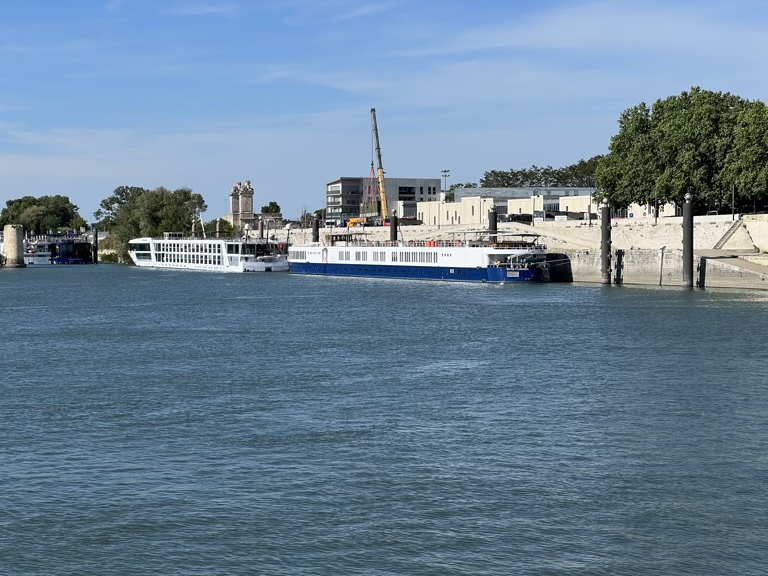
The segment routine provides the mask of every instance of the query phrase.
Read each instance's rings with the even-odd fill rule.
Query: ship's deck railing
[[[401,241],[382,241],[360,240],[355,239],[347,241],[336,241],[332,245],[344,247],[403,247],[407,248],[458,247],[486,247],[504,249],[519,249],[536,250],[541,251],[546,250],[547,246],[543,244],[524,242],[488,242],[472,240],[465,241],[461,240],[423,240]]]

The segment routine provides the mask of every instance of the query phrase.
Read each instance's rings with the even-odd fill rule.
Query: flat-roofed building
[[[381,210],[377,180],[370,177],[341,177],[326,184],[326,220],[340,223],[361,215],[379,216]],[[440,193],[440,178],[387,178],[383,179],[389,215],[396,209],[399,218],[417,218],[417,202],[438,202]]]

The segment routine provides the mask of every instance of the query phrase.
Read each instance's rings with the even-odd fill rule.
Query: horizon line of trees
[[[519,169],[512,169],[508,171],[492,170],[486,172],[480,182],[480,187],[487,188],[540,187],[593,187],[595,183],[595,175],[596,169],[603,156],[598,155],[586,160],[580,160],[576,163],[562,168],[554,168],[550,166],[541,167],[534,165],[529,168]],[[466,188],[466,184],[457,187]]]
[[[605,198],[612,208],[625,208],[632,204],[675,203],[681,206],[685,193],[693,193],[695,211],[718,209],[733,205],[741,211],[766,209],[768,205],[768,108],[761,100],[750,101],[729,93],[714,92],[695,87],[678,95],[658,100],[650,107],[642,102],[621,113],[618,133],[611,137],[608,154],[595,156],[561,168],[533,166],[520,169],[486,171],[478,183],[484,188],[527,187],[596,187],[599,198]],[[190,232],[193,217],[208,209],[202,196],[185,187],[172,191],[162,187],[153,190],[121,185],[103,202],[94,214],[99,228],[108,230],[127,243],[130,238],[157,235],[166,231]],[[8,201],[0,214],[0,224],[20,224],[33,233],[76,230],[89,226],[67,196],[28,196]],[[451,184],[445,198],[450,201],[458,188],[477,188],[479,184],[468,182]],[[281,213],[276,201],[262,207],[262,213]],[[215,220],[205,224],[206,231],[215,230]],[[312,213],[323,216],[322,208]]]
[[[50,232],[64,232],[77,231],[88,226],[87,222],[80,216],[78,207],[66,196],[59,195],[51,196],[46,195],[40,197],[26,196],[16,199],[8,200],[5,207],[0,213],[0,229],[8,224],[21,224],[24,229],[32,234],[38,235]]]

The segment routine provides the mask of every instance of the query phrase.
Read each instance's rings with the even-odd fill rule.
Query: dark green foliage
[[[272,201],[266,206],[261,206],[261,214],[281,214],[281,208],[277,202]]]
[[[577,163],[563,168],[556,169],[550,166],[544,167],[533,166],[527,169],[503,171],[493,170],[485,173],[480,182],[480,186],[486,188],[537,187],[594,187],[596,167],[602,156],[596,156],[588,160],[581,160]]]
[[[216,237],[217,224],[222,237],[231,237],[235,235],[235,229],[229,221],[222,219],[215,219],[205,223],[204,229],[208,237]]]
[[[78,208],[65,196],[55,195],[57,196],[43,196],[39,198],[28,196],[6,202],[6,206],[0,214],[0,227],[9,224],[21,224],[26,231],[35,234],[42,234],[51,231],[78,231],[82,227],[87,227],[86,223],[78,213]]]
[[[768,116],[764,103],[747,101],[729,93],[713,92],[694,87],[690,91],[655,102],[651,109],[644,102],[623,112],[619,121],[619,132],[611,140],[608,154],[598,166],[597,180],[600,193],[614,207],[626,207],[631,203],[674,202],[681,205],[685,193],[693,193],[695,211],[726,208],[730,206],[732,189],[736,191],[736,205],[763,204],[768,196]]]
[[[152,190],[135,187],[121,186],[116,189],[110,197],[102,201],[99,210],[93,215],[100,220],[97,225],[100,229],[109,231],[116,241],[116,249],[122,261],[128,261],[127,248],[128,242],[131,238],[160,236],[165,232],[178,232],[191,233],[193,218],[208,209],[201,195],[194,193],[188,188],[182,188],[172,191],[162,187]]]

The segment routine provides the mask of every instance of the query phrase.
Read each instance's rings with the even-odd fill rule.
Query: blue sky
[[[366,2],[347,0],[11,0],[0,3],[0,203],[26,195],[63,194],[79,206],[81,215],[90,222],[100,202],[121,185],[176,188],[186,186],[203,195],[209,207],[205,219],[222,215],[233,183],[250,179],[255,190],[255,208],[276,200],[289,218],[324,206],[324,184],[341,176],[367,176],[372,158],[370,108],[376,107],[384,170],[392,177],[439,177],[443,168],[452,171],[448,183],[478,182],[486,171],[541,165],[564,166],[605,152],[622,111],[642,101],[651,103],[695,86],[765,101],[768,5],[753,0],[652,2],[392,0]]]

